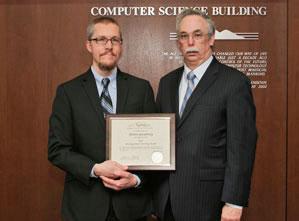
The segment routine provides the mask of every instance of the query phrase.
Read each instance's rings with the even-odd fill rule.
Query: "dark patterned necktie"
[[[192,71],[187,74],[188,85],[187,88],[183,101],[180,112],[180,117],[181,117],[183,113],[188,100],[191,95],[194,88],[194,80],[196,77],[196,76]]]
[[[102,82],[103,88],[100,98],[100,101],[104,114],[111,113],[113,113],[113,107],[111,98],[109,94],[108,88],[109,82],[110,84],[110,79],[108,78],[103,78],[101,84]]]

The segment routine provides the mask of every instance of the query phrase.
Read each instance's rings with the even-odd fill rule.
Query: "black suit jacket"
[[[176,112],[176,171],[169,173],[161,173],[156,177],[157,183],[154,198],[156,210],[159,216],[163,217],[166,203],[169,198],[174,216],[178,221],[184,220],[189,221],[214,221],[219,219],[223,202],[246,206],[248,201],[251,177],[255,153],[257,134],[255,124],[255,108],[251,91],[250,81],[244,74],[234,69],[219,63],[215,57],[190,97],[181,118],[178,114],[178,90],[183,71],[183,67],[175,70],[163,77],[160,82],[157,98],[158,111],[167,113]]]
[[[90,178],[91,170],[95,163],[100,163],[105,161],[105,149],[106,139],[105,122],[101,108],[100,102],[95,80],[90,69],[87,72],[74,79],[59,86],[57,92],[53,105],[53,109],[50,119],[48,157],[52,163],[66,172],[62,208],[63,217],[68,221],[98,221],[105,220],[111,202],[116,214],[121,220],[130,221],[147,215],[152,211],[150,197],[146,184],[138,188],[133,188],[116,192],[104,187],[100,179]],[[117,113],[148,113],[155,112],[154,95],[149,82],[122,72],[118,69],[117,76]],[[142,176],[141,181],[144,180]]]

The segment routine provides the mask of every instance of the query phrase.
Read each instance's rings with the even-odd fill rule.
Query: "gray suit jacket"
[[[104,162],[106,157],[105,149],[106,139],[105,122],[101,108],[96,82],[90,69],[87,72],[74,79],[59,86],[57,92],[53,105],[53,110],[50,119],[48,157],[53,164],[66,172],[64,191],[62,206],[62,213],[65,220],[70,221],[104,221],[109,209],[110,202],[111,202],[116,214],[121,220],[130,221],[147,215],[152,211],[150,194],[145,183],[139,188],[134,188],[117,192],[105,188],[99,179],[90,178],[90,173],[94,164]],[[150,84],[146,81],[122,72],[118,69],[117,76],[117,113],[148,113],[155,112],[154,96]],[[144,174],[140,174],[142,183],[144,181]]]
[[[156,179],[154,201],[157,214],[163,217],[167,200],[170,199],[172,210],[176,220],[197,221],[214,221],[219,219],[223,202],[246,206],[248,201],[251,177],[255,153],[257,134],[255,123],[255,108],[251,91],[250,80],[243,74],[235,69],[231,68],[220,63],[214,58],[207,70],[190,97],[181,118],[178,114],[178,88],[183,71],[183,67],[175,70],[163,77],[160,82],[157,98],[158,111],[165,113],[176,113],[176,171],[171,173],[163,172],[157,174]]]

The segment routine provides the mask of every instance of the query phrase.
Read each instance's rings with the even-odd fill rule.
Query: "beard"
[[[99,69],[105,71],[109,72],[115,68],[116,66],[116,62],[109,65],[107,64],[98,63],[98,65]]]
[[[108,71],[108,72],[114,69],[117,65],[117,61],[118,59],[115,60],[115,61],[111,63],[109,61],[107,65],[107,63],[99,62],[98,65],[99,69],[104,71]],[[116,54],[111,50],[107,50],[107,51],[100,55],[101,56],[103,56],[109,53],[111,53],[113,57],[114,56],[115,58]]]

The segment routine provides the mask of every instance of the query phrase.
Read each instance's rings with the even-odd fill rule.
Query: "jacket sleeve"
[[[48,152],[48,158],[51,163],[65,171],[70,175],[74,176],[78,180],[87,185],[90,183],[90,173],[92,168],[95,163],[87,157],[75,151],[74,150],[74,136],[72,128],[73,121],[72,116],[72,108],[71,103],[63,86],[59,86],[57,90],[53,105],[52,113],[50,117],[49,124]]]
[[[249,79],[244,77],[239,80],[228,98],[227,103],[226,115],[227,119],[227,162],[225,170],[224,185],[222,195],[222,201],[233,204],[243,206],[247,206],[249,196],[251,179],[253,167],[257,137],[257,133],[255,123],[255,108],[251,91],[251,87]]]

